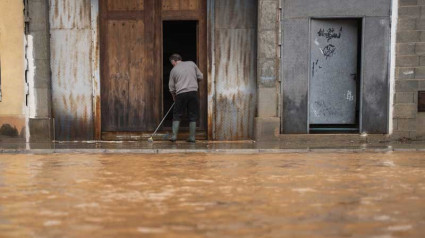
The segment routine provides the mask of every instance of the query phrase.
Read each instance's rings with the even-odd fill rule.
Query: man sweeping
[[[185,141],[195,143],[196,124],[199,114],[198,82],[198,80],[203,80],[203,75],[195,63],[191,61],[182,61],[182,57],[178,54],[172,54],[169,59],[174,68],[170,71],[169,85],[169,89],[175,103],[173,114],[172,135],[169,141],[176,142],[180,123],[184,110],[186,109],[188,113],[189,122],[189,138]]]

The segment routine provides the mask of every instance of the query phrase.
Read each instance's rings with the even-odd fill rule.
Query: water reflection
[[[61,155],[0,155],[0,237],[312,237],[422,237],[425,231],[425,178],[425,164],[424,155],[419,153],[351,154],[228,155],[90,155],[79,154]]]

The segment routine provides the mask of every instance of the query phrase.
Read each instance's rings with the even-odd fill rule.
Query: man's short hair
[[[169,60],[170,62],[174,60],[175,61],[182,61],[182,57],[178,54],[172,54],[169,58]]]

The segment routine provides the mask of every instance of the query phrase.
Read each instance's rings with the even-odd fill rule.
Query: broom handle
[[[157,128],[156,129],[154,133],[152,134],[152,138],[153,137],[161,126],[162,124],[165,120],[168,115],[171,111],[175,104],[175,102],[174,102],[164,117]]]

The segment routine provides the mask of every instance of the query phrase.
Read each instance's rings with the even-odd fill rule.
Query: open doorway
[[[173,100],[168,87],[170,71],[171,71],[173,66],[169,63],[168,57],[174,53],[177,53],[181,55],[184,61],[192,61],[198,64],[198,25],[198,21],[163,21],[163,116],[167,112],[173,103]],[[170,128],[172,124],[172,113],[164,120],[164,128]],[[181,123],[181,127],[184,128],[188,126],[188,121],[186,117],[184,117]]]

